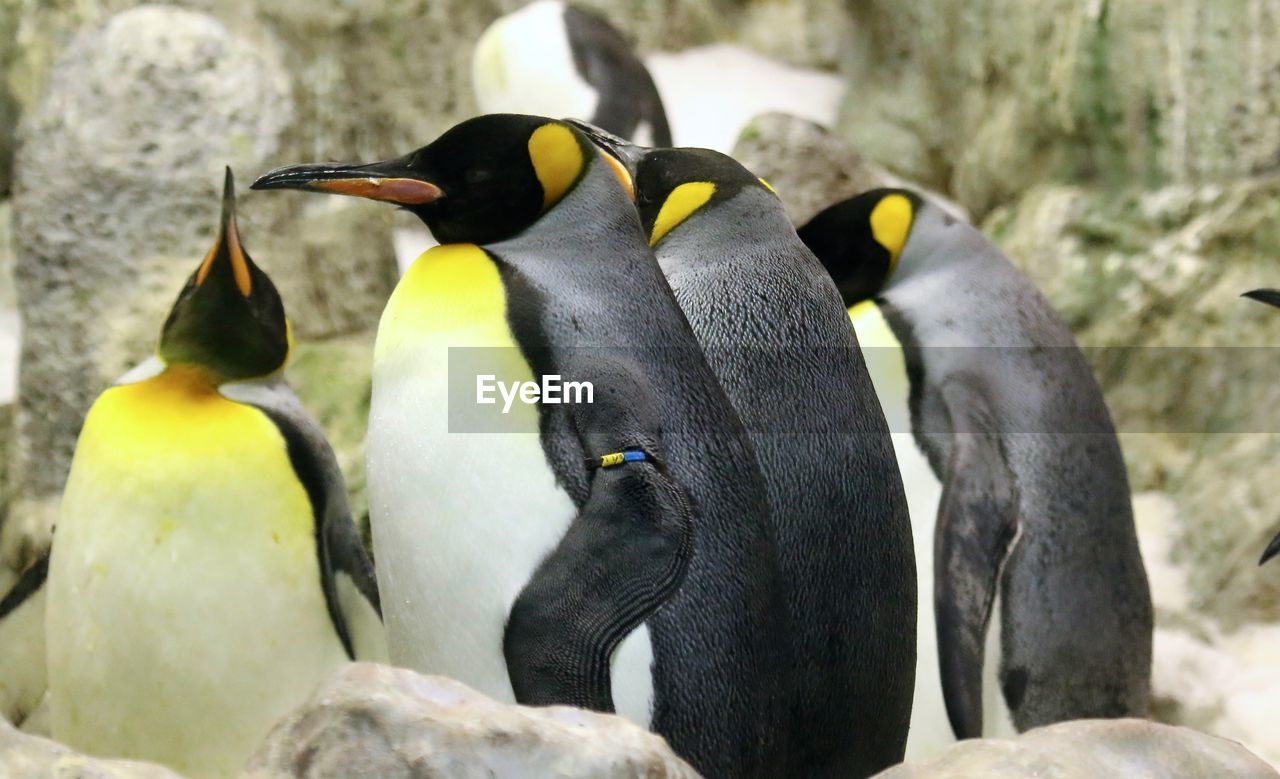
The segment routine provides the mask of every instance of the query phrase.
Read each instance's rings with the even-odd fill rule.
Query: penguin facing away
[[[874,298],[903,347],[911,384],[912,432],[944,485],[935,534],[935,606],[943,693],[952,727],[959,739],[982,736],[982,666],[987,621],[998,588],[1002,608],[1000,679],[1003,694],[1018,730],[1075,718],[1144,716],[1149,709],[1152,621],[1150,594],[1134,528],[1127,476],[1114,428],[1095,378],[1070,333],[1042,294],[983,235],[907,190],[874,190],[825,209],[798,232],[830,272],[847,306]]]
[[[1259,289],[1244,293],[1245,297],[1273,306],[1280,308],[1280,290],[1272,289]],[[1260,559],[1259,564],[1263,564],[1280,554],[1280,533],[1278,533],[1267,546]]]
[[[483,34],[473,51],[472,78],[478,105],[484,113],[526,113],[579,118],[643,145],[670,146],[673,140],[662,101],[650,72],[620,32],[600,15],[561,0],[538,0],[496,20]]]
[[[278,718],[304,700],[321,680],[347,660],[386,657],[373,570],[349,514],[341,474],[322,433],[280,376],[291,344],[283,305],[270,279],[249,259],[236,226],[233,180],[227,170],[221,224],[213,246],[185,285],[165,322],[156,356],[100,395],[86,417],[70,470],[48,568],[46,623],[52,736],[88,754],[159,761],[193,777],[233,776]]]
[[[769,492],[792,625],[797,684],[789,721],[803,776],[869,776],[902,761],[910,718],[915,668],[916,580],[909,515],[890,436],[841,298],[826,271],[797,236],[778,199],[765,183],[723,153],[700,149],[643,150],[584,127],[592,139],[633,169],[639,214],[657,258],[712,367],[751,435]]]
[[[453,676],[493,697],[531,704],[570,703],[624,714],[659,733],[705,776],[793,776],[783,726],[789,657],[777,559],[761,475],[745,431],[707,364],[641,232],[626,171],[566,123],[524,115],[488,115],[462,122],[425,147],[397,159],[363,165],[294,165],[265,174],[254,188],[290,188],[367,197],[400,205],[417,215],[443,244],[419,257],[394,292],[378,329],[368,450],[371,515],[393,662],[423,671]],[[485,433],[462,424],[478,407],[469,391],[451,396],[447,385],[476,386],[475,358],[503,380],[539,381],[549,376],[593,384],[595,401],[523,407],[521,425]]]

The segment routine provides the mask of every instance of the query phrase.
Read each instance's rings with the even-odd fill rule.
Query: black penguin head
[[[528,115],[496,114],[472,118],[453,127],[430,144],[399,158],[367,164],[310,164],[285,166],[265,174],[252,185],[252,189],[299,189],[363,197],[397,204],[419,216],[440,243],[492,243],[514,236],[530,226],[571,191],[584,175],[594,149],[581,134],[562,122]]]
[[[265,377],[284,366],[289,350],[289,333],[281,298],[268,276],[253,263],[244,247],[237,227],[233,176],[229,167],[226,171],[220,226],[213,245],[176,300],[162,330],[158,352],[167,365],[182,364],[198,368],[220,382]]]
[[[818,214],[797,231],[799,236],[826,268],[834,280],[847,307],[876,297],[888,282],[897,266],[923,201],[917,193],[902,189],[875,189],[829,207]]]

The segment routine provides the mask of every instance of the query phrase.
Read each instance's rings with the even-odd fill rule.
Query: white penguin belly
[[[956,740],[946,713],[941,684],[933,593],[934,530],[943,487],[910,431],[909,384],[900,345],[877,309],[870,304],[856,309],[852,319],[880,402],[888,420],[908,502],[918,574],[917,653],[916,683],[906,757],[908,761],[931,759]],[[986,737],[1008,737],[1016,734],[999,688],[999,602],[997,598],[989,628],[984,668],[984,729]]]
[[[557,480],[539,440],[536,407],[515,401],[507,415],[500,415],[502,403],[482,409],[474,404],[475,371],[463,370],[471,361],[457,349],[451,365],[450,347],[483,347],[477,358],[500,365],[492,370],[502,382],[533,378],[506,327],[502,289],[490,261],[472,247],[443,246],[430,250],[409,269],[384,313],[375,360],[374,387],[367,444],[369,503],[380,590],[391,662],[426,673],[453,677],[502,702],[514,700],[503,650],[504,631],[512,605],[543,559],[558,545],[578,510]],[[613,658],[615,705],[620,712],[647,726],[652,690],[648,633],[642,626],[625,639]],[[478,409],[500,416],[504,432],[477,432]],[[451,398],[449,368],[458,372]],[[450,404],[455,403],[454,430],[450,429]]]
[[[347,659],[331,621],[322,591],[309,502],[291,467],[282,437],[260,411],[208,397],[188,403],[163,403],[131,386],[109,390],[90,413],[79,443],[64,497],[50,567],[46,616],[51,727],[54,737],[88,753],[159,761],[195,778],[233,776],[278,718],[304,700],[321,680]]]

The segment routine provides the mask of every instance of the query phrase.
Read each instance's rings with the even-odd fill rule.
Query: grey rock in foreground
[[[279,724],[249,763],[243,779],[370,777],[389,779],[443,775],[455,779],[511,779],[545,777],[608,779],[696,779],[696,772],[672,753],[663,739],[619,717],[564,707],[532,708],[498,703],[453,680],[363,662],[347,666],[319,689],[310,702]]]
[[[138,762],[97,759],[81,755],[53,741],[20,733],[0,717],[0,776],[24,779],[180,779],[179,775],[157,765]]]
[[[901,765],[877,775],[878,779],[1100,779],[1111,776],[1127,779],[1174,779],[1208,777],[1219,779],[1273,779],[1280,774],[1235,742],[1187,729],[1133,719],[1118,720],[1080,720],[1032,730],[1015,740],[982,739],[960,742],[929,762],[910,765]]]

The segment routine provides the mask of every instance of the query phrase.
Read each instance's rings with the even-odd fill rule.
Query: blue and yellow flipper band
[[[588,458],[585,462],[588,469],[609,468],[631,462],[641,462],[649,459],[646,453],[642,450],[628,450],[610,453],[594,458]]]

